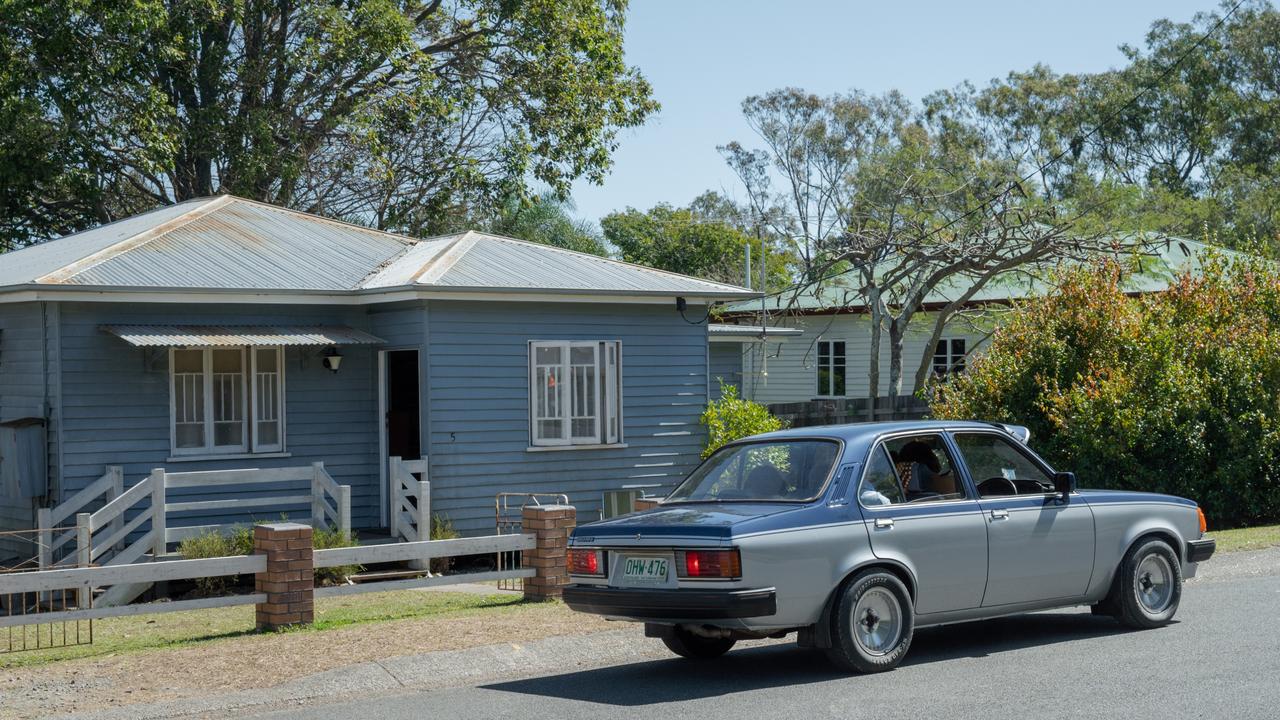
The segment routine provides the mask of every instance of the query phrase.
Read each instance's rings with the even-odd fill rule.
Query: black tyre
[[[677,626],[672,633],[662,638],[665,645],[673,652],[682,657],[695,660],[707,660],[717,658],[725,654],[735,645],[736,641],[729,638],[709,638],[697,635]]]
[[[872,569],[855,575],[841,591],[832,614],[832,647],[826,651],[830,660],[843,669],[865,673],[889,671],[899,664],[909,649],[914,631],[914,612],[909,593],[903,582],[891,573]]]
[[[1116,619],[1126,626],[1139,629],[1155,628],[1169,623],[1178,609],[1182,588],[1180,561],[1176,552],[1163,540],[1152,538],[1140,542],[1127,553],[1122,561],[1107,604],[1113,608]]]

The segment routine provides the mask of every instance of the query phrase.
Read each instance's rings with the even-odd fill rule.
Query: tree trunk
[[[868,394],[870,402],[868,409],[868,420],[875,421],[875,400],[879,395],[880,373],[881,319],[882,313],[878,299],[878,294],[873,291],[870,295],[870,342],[868,372]]]
[[[902,394],[903,355],[903,343],[907,322],[901,316],[890,317],[889,328],[890,358],[890,372],[889,397],[896,398]]]

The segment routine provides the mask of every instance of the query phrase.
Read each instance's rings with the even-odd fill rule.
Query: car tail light
[[[1199,524],[1199,530],[1202,536],[1207,530],[1207,521],[1202,509],[1197,507],[1198,520]]]
[[[567,554],[567,568],[569,574],[578,575],[588,575],[601,576],[605,575],[605,566],[603,552],[599,550],[580,549],[570,548]]]
[[[726,550],[692,550],[678,551],[676,561],[678,577],[693,579],[736,579],[741,577],[741,563],[738,548]]]

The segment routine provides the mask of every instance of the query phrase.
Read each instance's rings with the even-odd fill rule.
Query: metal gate
[[[92,607],[92,598],[87,587],[36,593],[0,593],[0,654],[93,644],[93,619],[61,620],[41,623],[40,615]],[[46,530],[12,531],[0,532],[0,546],[19,549],[18,559],[0,566],[0,575],[39,571],[42,538],[61,537],[66,533],[77,534],[77,527]],[[87,567],[80,552],[70,552],[62,559],[43,569]]]
[[[501,535],[520,534],[522,530],[522,516],[523,508],[529,505],[540,506],[545,501],[553,501],[548,504],[568,504],[567,494],[551,493],[528,493],[504,492],[495,496],[495,512],[496,534]],[[522,554],[519,550],[497,553],[497,571],[518,569],[522,567]],[[497,581],[498,589],[519,591],[523,589],[523,580],[518,578]]]

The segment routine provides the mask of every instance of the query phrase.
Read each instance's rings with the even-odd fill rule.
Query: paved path
[[[844,676],[833,672],[820,653],[800,650],[788,642],[752,643],[713,663],[698,665],[671,657],[658,641],[643,639],[634,627],[578,638],[552,638],[520,647],[502,645],[368,663],[267,691],[244,693],[176,706],[131,707],[99,717],[235,717],[268,719],[401,720],[428,718],[656,718],[902,718],[1077,717],[1274,719],[1280,702],[1280,549],[1216,557],[1186,589],[1177,623],[1163,629],[1134,633],[1080,610],[1058,611],[919,631],[906,662],[895,672],[872,676]]]

